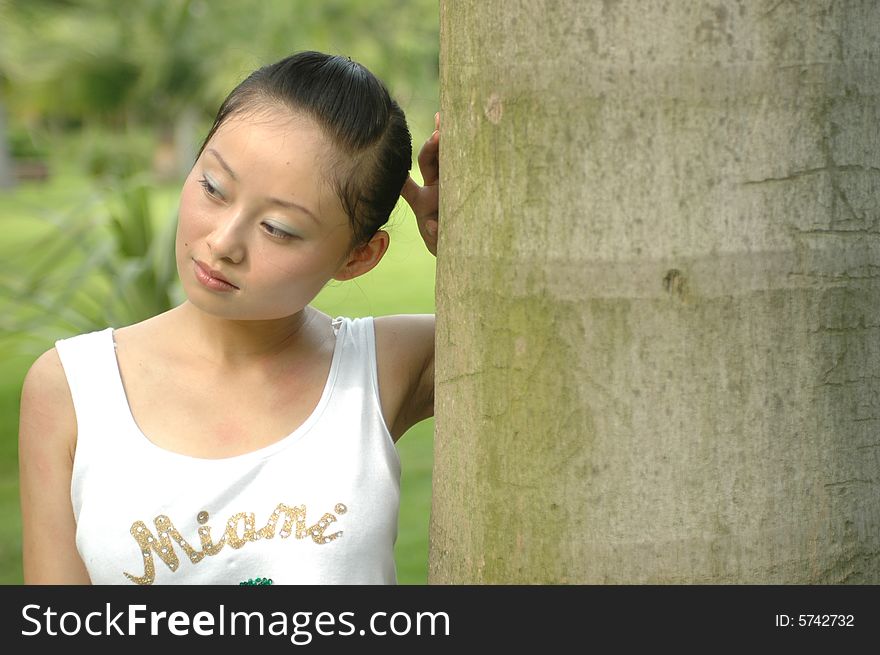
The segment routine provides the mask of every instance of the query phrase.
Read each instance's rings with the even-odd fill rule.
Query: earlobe
[[[345,263],[333,277],[339,281],[346,281],[365,274],[377,265],[387,251],[390,241],[390,236],[385,230],[378,230],[368,242],[355,247],[349,254]]]

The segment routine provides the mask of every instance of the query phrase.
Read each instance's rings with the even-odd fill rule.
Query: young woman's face
[[[265,320],[287,317],[303,309],[346,262],[352,237],[349,221],[324,172],[333,147],[310,119],[279,110],[230,117],[214,134],[185,181],[181,194],[176,245],[177,268],[187,297],[195,305],[212,314],[232,319]]]

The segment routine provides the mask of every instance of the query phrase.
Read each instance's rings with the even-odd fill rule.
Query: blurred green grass
[[[383,261],[371,272],[350,282],[329,284],[314,301],[313,305],[332,316],[359,316],[434,312],[434,259],[424,247],[408,207],[401,201],[386,228],[391,236],[391,245]],[[9,351],[22,353],[0,359],[0,517],[0,584],[21,584],[21,524],[18,491],[17,439],[21,383],[28,368],[40,353],[52,346],[51,341],[40,342],[31,336],[5,331],[0,337]],[[395,554],[400,584],[425,584],[427,580],[427,538],[431,496],[432,442],[434,423],[432,418],[413,427],[398,443],[402,466],[400,521]],[[2,250],[23,249],[46,229],[38,219],[48,211],[88,206],[92,192],[83,180],[74,175],[56,175],[48,184],[24,184],[14,191],[0,192],[0,218],[4,227]],[[177,187],[159,189],[156,193],[157,205],[164,208],[156,214],[165,217],[176,203]],[[0,297],[0,316],[21,310]]]

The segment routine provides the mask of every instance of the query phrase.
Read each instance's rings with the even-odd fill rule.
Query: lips
[[[204,285],[212,289],[221,291],[238,290],[239,288],[225,277],[219,272],[209,267],[200,261],[194,259],[194,266],[197,279]]]

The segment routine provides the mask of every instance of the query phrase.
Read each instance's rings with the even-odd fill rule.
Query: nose
[[[215,227],[208,236],[207,243],[209,250],[216,260],[225,260],[231,263],[239,263],[244,260],[246,253],[244,226],[245,223],[243,213],[231,207],[223,216],[219,217]]]

